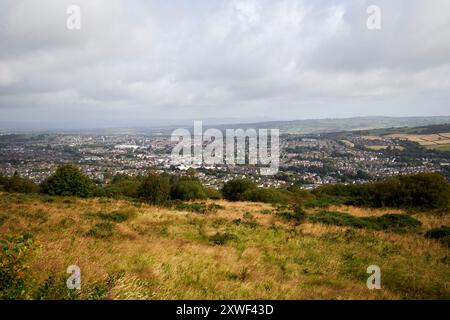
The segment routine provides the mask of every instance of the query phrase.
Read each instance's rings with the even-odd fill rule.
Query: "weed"
[[[215,213],[219,210],[224,209],[224,207],[220,205],[215,204],[197,203],[179,203],[175,205],[175,209],[181,211],[188,211],[201,214]]]
[[[217,233],[209,237],[209,241],[215,245],[223,245],[227,242],[231,240],[236,239],[236,237],[234,234],[226,232],[224,233],[217,232]]]
[[[1,213],[0,216],[0,226],[2,226],[8,219],[8,215]]]
[[[118,210],[111,212],[103,212],[103,211],[98,213],[98,217],[104,220],[111,221],[118,223],[120,223],[128,220],[137,216],[137,212],[136,209],[132,208],[131,209],[123,210]]]
[[[115,228],[115,224],[108,222],[101,222],[103,223],[98,223],[88,231],[86,232],[86,236],[88,236],[98,238],[107,238],[112,236]]]

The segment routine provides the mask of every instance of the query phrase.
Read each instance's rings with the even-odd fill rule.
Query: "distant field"
[[[450,139],[450,133],[423,134],[396,133],[385,135],[368,135],[362,136],[362,138],[371,141],[382,140],[387,138],[394,139],[406,140],[418,143],[422,146],[432,149],[444,151],[449,151]],[[376,150],[386,149],[388,146],[380,145],[376,145],[372,146],[366,146],[371,149]]]
[[[380,150],[384,150],[389,148],[389,146],[383,145],[367,145],[369,146],[365,146],[369,149],[377,151]],[[391,148],[398,150],[404,150],[405,148],[401,146],[391,146]]]
[[[24,231],[31,232],[42,248],[28,261],[34,280],[33,285],[41,294],[55,294],[48,279],[62,279],[61,288],[65,288],[66,268],[76,263],[80,265],[82,277],[81,297],[85,299],[336,299],[399,299],[408,298],[423,299],[450,298],[450,286],[449,249],[435,240],[426,239],[422,234],[428,229],[450,223],[449,217],[423,212],[412,215],[423,223],[420,231],[399,233],[305,222],[297,225],[276,214],[272,206],[266,204],[217,201],[218,211],[205,214],[156,207],[122,200],[98,199],[56,198],[0,193],[0,232],[2,236]],[[382,271],[382,290],[368,290],[366,286],[367,275],[366,270],[369,265],[379,265]],[[328,209],[348,213],[354,217],[373,216],[402,211],[396,210],[373,210],[340,206]],[[308,217],[320,209],[308,210]]]
[[[413,141],[418,143],[423,146],[441,145],[445,145],[450,144],[450,133],[439,133],[435,134],[426,134],[428,135],[420,134],[391,134],[384,137]]]
[[[427,146],[427,148],[441,151],[450,151],[450,144],[444,144],[442,145],[431,145]]]

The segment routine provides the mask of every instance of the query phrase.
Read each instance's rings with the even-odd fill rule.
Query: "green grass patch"
[[[356,217],[345,213],[330,211],[321,211],[307,217],[309,221],[315,223],[321,223],[340,226],[347,226],[357,228],[363,228],[377,230],[386,230],[398,232],[411,231],[417,230],[421,225],[420,221],[404,214],[388,214],[378,217]]]
[[[426,146],[427,149],[437,150],[439,151],[450,152],[450,144],[446,144],[442,145],[434,145]]]

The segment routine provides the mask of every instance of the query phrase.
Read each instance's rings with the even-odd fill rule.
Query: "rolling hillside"
[[[387,213],[402,213],[398,210],[378,210],[339,206],[326,209],[308,208],[307,220],[300,223],[290,220],[270,204],[218,201],[195,205],[185,204],[176,208],[160,208],[136,202],[108,199],[85,199],[0,193],[0,236],[4,238],[24,232],[36,242],[37,249],[25,257],[30,275],[25,284],[26,298],[43,299],[79,298],[84,299],[383,299],[406,298],[423,299],[450,298],[449,248],[441,243],[424,237],[425,230],[450,223],[450,218],[436,213],[416,212],[411,217],[423,223],[418,229],[397,231],[325,224],[311,218],[339,211],[346,220],[362,217],[379,217]],[[78,292],[68,291],[65,286],[67,266],[78,264],[81,269],[82,289]],[[371,265],[379,265],[382,273],[382,290],[368,290],[366,268]]]

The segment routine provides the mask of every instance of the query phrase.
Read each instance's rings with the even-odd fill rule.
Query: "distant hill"
[[[327,134],[328,136],[339,137],[344,138],[350,136],[358,136],[362,135],[367,136],[371,135],[376,136],[383,136],[395,134],[400,134],[423,135],[428,135],[442,133],[446,133],[450,132],[450,123],[444,124],[429,125],[414,127],[410,126],[398,127],[380,128],[361,130],[353,130],[333,132],[328,132]]]
[[[211,126],[204,125],[204,129],[212,127],[222,130],[229,129],[236,129],[240,128],[245,129],[252,128],[257,129],[268,128],[278,128],[282,134],[308,134],[331,133],[350,131],[361,131],[378,129],[411,128],[423,127],[433,125],[446,125],[450,124],[450,116],[445,116],[439,117],[435,116],[431,117],[389,117],[378,116],[374,117],[365,117],[318,119],[283,121],[272,121],[251,123],[231,124],[227,124]],[[146,133],[170,134],[175,127],[166,127],[168,128],[148,129]],[[192,130],[191,125],[185,127]]]
[[[336,118],[282,121],[273,121],[246,123],[213,124],[209,121],[204,121],[204,129],[214,127],[222,130],[242,128],[243,129],[253,128],[257,129],[264,128],[278,128],[282,134],[306,134],[329,133],[348,131],[358,131],[378,129],[397,128],[407,128],[435,125],[450,124],[450,116],[410,117],[396,117],[373,116],[369,117]],[[165,126],[137,127],[109,128],[85,130],[47,130],[46,132],[74,133],[107,134],[136,134],[159,135],[170,135],[175,129],[180,128],[192,129],[193,123]],[[16,130],[8,130],[9,126],[2,126],[0,122],[0,132],[4,134],[14,132],[44,132],[42,131],[20,129]]]
[[[331,119],[316,119],[306,120],[284,121],[276,121],[247,124],[225,126],[218,126],[220,127],[235,128],[239,127],[246,128],[279,128],[282,133],[300,134],[323,133],[327,133],[345,131],[357,131],[390,128],[415,127],[434,125],[450,124],[450,116],[436,117],[383,117],[362,117]]]

